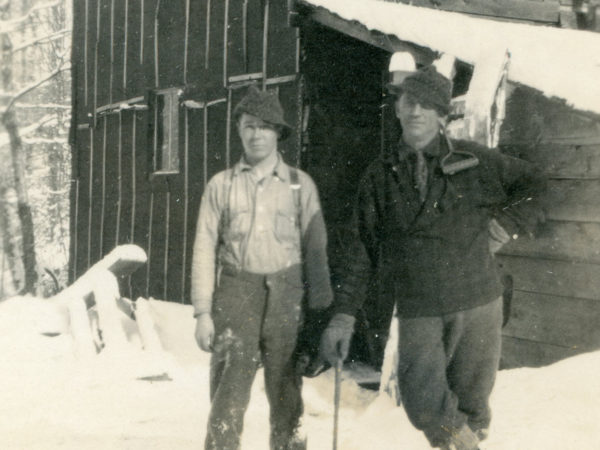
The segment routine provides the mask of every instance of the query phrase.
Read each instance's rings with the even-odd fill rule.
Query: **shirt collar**
[[[280,180],[285,181],[289,179],[289,170],[288,166],[284,163],[281,154],[277,151],[277,161],[275,166],[272,172],[272,175],[277,176]],[[242,156],[239,161],[234,167],[234,176],[238,176],[241,172],[252,171],[252,166],[247,163],[243,155]]]

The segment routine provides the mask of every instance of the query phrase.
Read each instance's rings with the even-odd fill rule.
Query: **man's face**
[[[250,164],[255,164],[267,158],[276,152],[279,133],[276,128],[272,125],[255,116],[243,113],[238,122],[238,131],[243,145],[246,158]]]
[[[404,138],[411,140],[426,141],[431,139],[439,132],[441,125],[441,117],[435,109],[424,107],[419,102],[411,93],[404,93],[395,101],[395,110],[396,116],[400,121]]]

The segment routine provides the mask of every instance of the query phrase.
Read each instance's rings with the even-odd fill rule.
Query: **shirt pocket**
[[[279,242],[287,244],[298,244],[299,236],[299,231],[296,223],[297,219],[296,216],[282,211],[277,211],[275,218],[275,230],[274,228],[275,235]]]

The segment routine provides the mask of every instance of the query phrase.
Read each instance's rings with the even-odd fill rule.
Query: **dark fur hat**
[[[451,93],[452,85],[450,81],[444,76],[437,72],[435,66],[426,66],[405,78],[401,85],[391,83],[387,85],[388,92],[398,96],[405,92],[414,96],[422,106],[434,109],[442,116],[446,116],[450,110]]]
[[[279,140],[284,140],[289,136],[292,130],[291,126],[287,124],[284,118],[284,112],[276,93],[268,90],[262,91],[258,89],[255,85],[251,85],[248,90],[245,96],[235,107],[233,113],[234,120],[237,122],[243,113],[257,117],[264,121],[277,127],[280,131]]]

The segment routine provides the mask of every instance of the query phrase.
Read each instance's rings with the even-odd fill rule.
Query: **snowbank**
[[[511,55],[509,79],[535,88],[550,97],[554,96],[564,99],[575,108],[600,113],[600,33],[496,21],[471,17],[463,14],[374,0],[303,0],[307,3],[325,8],[346,20],[360,22],[369,29],[396,36],[400,39],[441,52],[448,53],[470,64],[484,63],[490,56],[503,54],[507,48]]]
[[[76,360],[63,313],[44,300],[27,297],[19,297],[0,303],[0,325],[3,331],[0,341],[2,397],[0,402],[2,449],[192,449],[202,448],[208,411],[208,384],[209,356],[198,349],[193,338],[194,323],[190,306],[151,300],[151,313],[164,348],[165,354],[147,354],[140,346],[134,323],[123,314],[123,320],[130,346],[117,353],[102,353],[89,360]],[[596,449],[600,440],[600,384],[596,381],[600,366],[600,352],[579,355],[543,369],[521,369],[500,372],[492,400],[494,418],[491,436],[480,448],[509,450]],[[390,399],[359,387],[356,380],[358,371],[343,372],[339,448],[344,450],[404,448],[414,450],[430,448],[422,435],[412,428],[402,408],[396,408]],[[309,438],[309,450],[330,449],[332,444],[333,400],[333,373],[329,371],[314,379],[306,379],[303,394],[305,401],[304,428]],[[254,385],[242,442],[242,449],[268,449],[268,410],[261,370]]]

